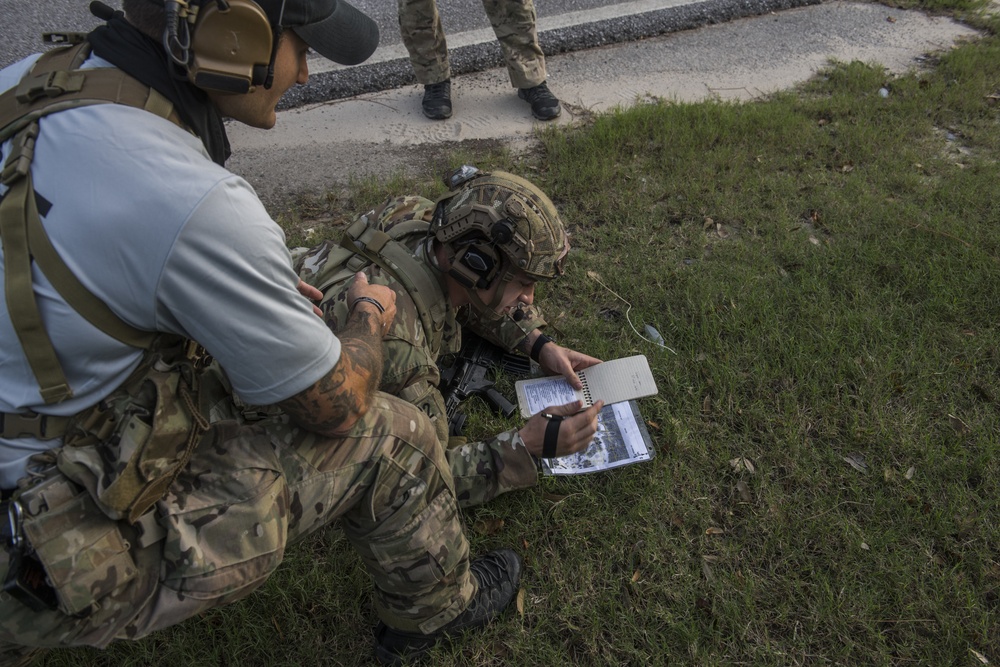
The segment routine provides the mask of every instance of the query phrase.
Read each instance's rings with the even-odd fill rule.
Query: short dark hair
[[[122,8],[128,21],[139,30],[157,41],[161,39],[166,24],[165,11],[163,7],[149,0],[122,0]]]

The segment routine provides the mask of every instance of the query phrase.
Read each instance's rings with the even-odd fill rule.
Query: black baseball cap
[[[283,28],[291,29],[317,53],[337,63],[345,65],[357,65],[369,58],[378,46],[379,30],[375,21],[352,5],[342,0],[260,0],[270,18],[277,15],[278,24]]]

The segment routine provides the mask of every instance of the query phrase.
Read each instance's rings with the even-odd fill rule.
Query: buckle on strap
[[[43,97],[54,98],[68,92],[77,92],[82,89],[85,79],[85,75],[81,73],[74,73],[67,71],[54,71],[23,78],[17,87],[15,95],[17,101],[23,104],[30,104]]]
[[[0,174],[0,183],[9,186],[16,181],[24,177],[29,173],[34,154],[35,143],[39,132],[39,125],[36,120],[14,137],[11,152],[6,161]]]
[[[27,437],[32,437],[42,440],[48,440],[60,437],[65,433],[70,418],[50,415],[44,415],[33,412],[25,413],[0,413],[0,437],[12,439]]]

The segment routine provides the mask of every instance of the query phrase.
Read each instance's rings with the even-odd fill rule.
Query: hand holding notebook
[[[599,400],[609,404],[655,395],[658,391],[645,355],[636,355],[597,364],[577,372],[584,388],[576,391],[563,376],[550,376],[519,381],[514,383],[522,416],[527,418],[551,406],[564,404],[577,400],[582,401],[585,409]]]

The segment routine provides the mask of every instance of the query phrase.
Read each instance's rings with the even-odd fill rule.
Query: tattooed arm
[[[369,285],[365,274],[359,272],[347,293],[348,303],[354,303],[348,323],[338,334],[341,344],[340,359],[330,373],[302,392],[280,403],[280,407],[302,428],[332,437],[345,434],[368,409],[372,398],[379,386],[383,364],[381,339],[395,316],[395,292],[385,286]],[[368,301],[357,301],[362,297],[372,299],[380,305]]]

